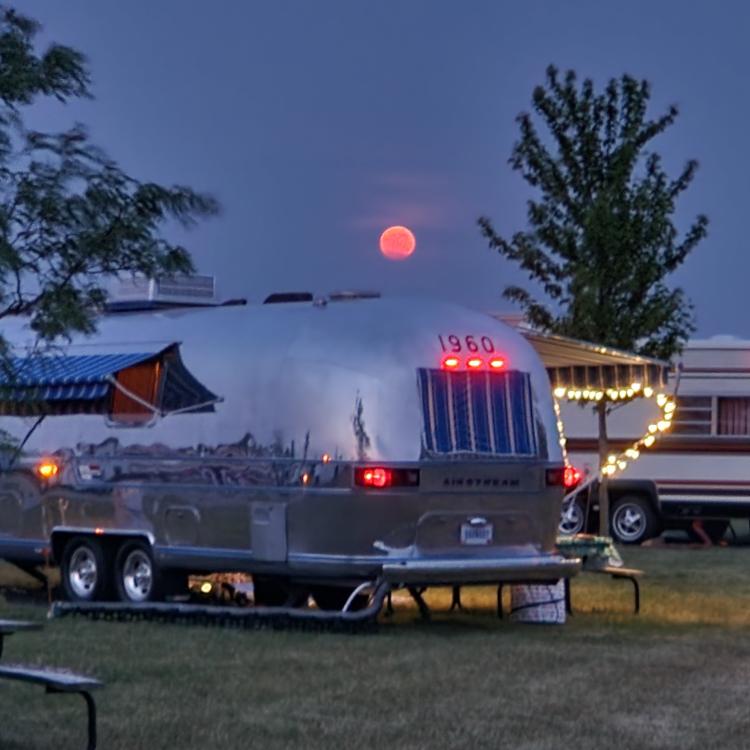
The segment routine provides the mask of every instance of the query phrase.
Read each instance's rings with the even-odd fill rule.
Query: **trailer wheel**
[[[638,544],[656,535],[658,531],[658,520],[647,498],[637,495],[632,495],[620,498],[614,502],[611,519],[611,529],[613,538],[619,542],[627,544]]]
[[[99,540],[86,537],[73,537],[66,544],[63,551],[61,562],[61,574],[63,590],[66,598],[71,601],[85,602],[106,599],[109,588],[108,583],[109,574],[107,560],[104,549]]]
[[[157,600],[161,597],[161,578],[148,545],[139,541],[123,543],[118,552],[115,561],[115,584],[119,601],[133,603],[140,603]]]
[[[343,586],[323,585],[312,587],[311,595],[317,607],[322,610],[331,611],[341,611],[355,589],[350,587]],[[369,596],[362,594],[358,594],[350,606],[349,611],[357,611],[365,608],[369,600]]]

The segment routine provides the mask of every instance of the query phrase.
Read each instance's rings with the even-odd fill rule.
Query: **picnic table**
[[[578,534],[571,536],[560,536],[557,540],[557,547],[561,554],[567,557],[577,557],[582,559],[581,573],[596,573],[609,575],[614,579],[629,580],[633,586],[634,600],[634,613],[638,614],[640,610],[640,588],[638,578],[643,575],[643,571],[625,566],[611,538],[587,534]],[[571,579],[565,579],[565,586],[566,608],[568,613],[572,614],[570,587]]]
[[[81,695],[87,706],[88,728],[88,737],[87,750],[95,750],[97,741],[96,730],[96,705],[90,691],[103,686],[101,682],[93,678],[65,670],[14,664],[12,665],[0,665],[0,678],[42,685],[48,694],[72,693]],[[0,658],[2,655],[4,638],[17,632],[38,630],[42,628],[42,623],[0,619]]]

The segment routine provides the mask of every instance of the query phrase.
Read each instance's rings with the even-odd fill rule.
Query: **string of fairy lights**
[[[625,469],[631,463],[639,458],[643,450],[651,448],[660,437],[670,428],[676,409],[675,400],[664,392],[656,392],[654,388],[634,382],[627,388],[589,389],[576,389],[559,386],[554,389],[554,405],[561,446],[566,466],[570,465],[567,457],[566,440],[559,404],[559,400],[597,402],[606,399],[612,402],[625,402],[638,397],[654,399],[661,412],[661,418],[649,424],[644,435],[619,453],[610,453],[605,461],[600,467],[600,475],[609,477]]]

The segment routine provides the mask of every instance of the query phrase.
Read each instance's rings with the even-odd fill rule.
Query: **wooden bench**
[[[614,579],[619,579],[628,580],[633,584],[634,602],[634,614],[639,614],[640,610],[640,588],[638,578],[643,574],[643,570],[607,565],[599,567],[588,567],[584,565],[581,573],[597,573],[609,575]],[[568,578],[565,581],[565,596],[566,610],[569,614],[573,614],[572,609],[570,589],[572,579]]]
[[[44,686],[48,694],[80,694],[87,705],[88,729],[88,739],[87,750],[95,750],[97,741],[96,730],[96,705],[90,691],[104,686],[101,682],[93,678],[81,675],[65,670],[23,665],[0,665],[0,679],[5,679],[32,683]],[[2,652],[3,638],[16,632],[40,629],[42,624],[16,621],[0,620],[0,656]]]

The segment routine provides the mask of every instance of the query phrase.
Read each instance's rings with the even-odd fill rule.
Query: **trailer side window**
[[[746,397],[736,397],[732,398],[718,397],[717,435],[746,436],[750,435],[750,398]]]
[[[511,371],[501,373],[487,372],[451,372],[429,369],[419,369],[418,377],[423,416],[423,447],[427,454],[449,454],[462,455],[471,454],[533,456],[538,454],[538,442],[534,423],[530,379],[527,373]]]

